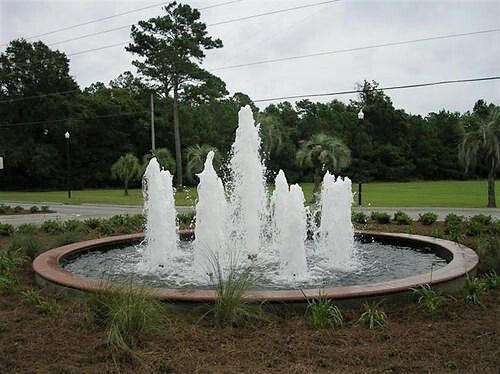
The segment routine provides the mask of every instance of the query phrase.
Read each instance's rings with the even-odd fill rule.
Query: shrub
[[[23,256],[19,250],[8,250],[6,251],[0,251],[0,274],[13,273],[22,266],[25,260],[24,256]]]
[[[130,284],[106,287],[102,292],[89,295],[86,300],[87,316],[90,322],[100,328],[104,328],[106,332],[108,343],[118,349],[128,351],[139,344],[145,335],[162,331],[167,321],[164,306],[158,301],[153,299],[149,293],[143,287],[134,287]]]
[[[43,205],[41,207],[41,211],[45,213],[49,212],[50,210],[49,211],[49,206]]]
[[[39,210],[38,206],[33,206],[31,207],[30,208],[30,213],[38,213],[39,211]]]
[[[425,225],[431,225],[437,221],[438,215],[434,213],[430,212],[427,212],[423,214],[419,214],[419,222],[420,222]]]
[[[432,231],[431,236],[432,236],[436,238],[443,238],[443,234],[439,228],[437,227],[433,228]]]
[[[86,225],[88,229],[93,230],[97,228],[101,223],[101,219],[97,218],[89,218],[84,221],[85,227]]]
[[[410,225],[412,221],[410,217],[405,213],[401,211],[399,211],[394,214],[394,221],[399,225]]]
[[[496,290],[500,288],[500,275],[498,275],[494,270],[485,275],[485,286],[490,290]]]
[[[367,223],[368,219],[367,215],[365,213],[361,212],[353,212],[352,215],[352,221],[356,223],[362,224]]]
[[[15,206],[13,209],[13,210],[15,213],[19,213],[23,212],[24,208],[21,206]]]
[[[24,291],[23,290],[22,294],[26,303],[30,304],[31,305],[37,305],[40,303],[41,299],[39,292],[33,289],[29,289]]]
[[[54,238],[54,245],[57,246],[61,246],[81,241],[85,239],[87,233],[86,231],[78,230],[73,230],[75,231],[71,231],[65,232],[60,234]]]
[[[463,217],[457,215],[453,213],[449,213],[445,218],[445,233],[449,235],[451,231],[455,231],[461,227],[463,222]]]
[[[38,230],[37,226],[32,224],[23,224],[19,226],[18,225],[17,232],[21,234],[25,234],[34,235]]]
[[[477,305],[481,305],[481,295],[485,292],[486,288],[485,283],[480,279],[476,277],[467,277],[464,287],[464,298],[467,303]]]
[[[39,305],[38,304],[38,309],[39,313],[45,316],[49,316],[59,314],[60,310],[59,306],[57,304],[54,300],[47,300],[45,301],[41,301]]]
[[[469,236],[477,236],[484,233],[488,230],[489,226],[492,222],[492,217],[486,215],[481,214],[470,217],[466,224],[466,234]]]
[[[99,224],[97,228],[97,232],[102,236],[107,236],[112,234],[115,232],[115,228],[110,221],[106,219],[102,219]]]
[[[85,231],[87,230],[85,224],[82,222],[78,220],[68,220],[63,223],[65,230],[70,231]]]
[[[441,294],[430,287],[430,285],[423,285],[417,288],[411,290],[419,297],[417,302],[419,306],[431,314],[435,314],[439,309],[442,303],[442,299]]]
[[[371,329],[378,327],[383,327],[387,325],[387,316],[383,311],[379,309],[380,302],[377,303],[373,302],[365,302],[363,305],[364,312],[362,314],[359,320],[359,322]]]
[[[195,221],[195,212],[187,212],[183,213],[179,213],[177,216],[177,217],[179,224],[189,225]]]
[[[15,230],[13,226],[9,224],[4,224],[0,223],[0,235],[4,236],[8,236],[14,233]]]
[[[17,280],[14,274],[8,273],[0,273],[0,290],[2,290],[5,292],[9,293],[13,293],[17,292],[18,281]]]
[[[479,257],[479,264],[478,268],[479,272],[484,273],[490,271],[500,272],[500,235],[495,235],[483,234],[476,239],[476,251]]]
[[[15,251],[20,251],[26,256],[30,259],[34,259],[41,251],[43,247],[41,240],[37,236],[30,234],[26,235],[15,235],[11,240],[8,245],[8,250],[12,252]]]
[[[4,215],[9,214],[11,210],[10,206],[4,205],[5,204],[0,204],[0,215]]]
[[[311,320],[314,326],[318,328],[327,328],[336,329],[342,326],[343,322],[343,317],[341,312],[337,306],[335,306],[331,300],[323,297],[322,298],[321,294],[319,299],[311,301],[308,301],[308,306],[307,308],[310,314]]]
[[[64,231],[64,227],[63,226],[60,222],[52,220],[48,220],[44,222],[43,222],[40,227],[42,231],[43,231],[50,234],[54,234],[59,233]]]
[[[390,223],[390,215],[386,213],[382,212],[372,212],[371,215],[371,219],[375,221],[380,224],[385,224]]]

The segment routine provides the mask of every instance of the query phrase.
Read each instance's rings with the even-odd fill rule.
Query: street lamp
[[[361,155],[360,157],[361,151],[361,143],[360,139],[361,135],[361,124],[364,118],[364,113],[362,107],[358,113],[358,122],[359,126],[358,131],[358,156],[361,161]],[[362,207],[362,183],[360,173],[358,177],[359,178],[358,183],[358,205]]]
[[[66,182],[68,195],[68,199],[71,199],[70,177],[70,134],[67,130],[64,136],[66,140],[66,159],[67,163],[66,178]]]

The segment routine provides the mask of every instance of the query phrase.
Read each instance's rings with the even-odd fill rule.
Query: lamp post
[[[362,109],[358,112],[358,139],[362,138],[361,137],[361,124],[364,118],[364,113]],[[361,176],[359,176],[358,185],[358,205],[362,207],[362,183]],[[361,142],[362,141],[358,140],[358,156],[361,161]]]
[[[68,195],[68,199],[71,199],[70,177],[70,134],[67,130],[64,136],[66,140],[66,161],[67,165],[66,172],[66,182]]]

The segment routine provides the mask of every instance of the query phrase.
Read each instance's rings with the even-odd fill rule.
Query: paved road
[[[0,203],[12,206],[19,205],[28,209],[34,205],[41,206],[46,204],[49,208],[57,213],[43,214],[9,215],[0,215],[0,223],[9,223],[15,225],[19,225],[25,223],[40,224],[47,220],[59,220],[63,221],[73,219],[83,220],[92,217],[108,217],[120,214],[136,214],[142,212],[142,206],[130,205],[115,205],[93,204],[68,205],[57,203],[23,202],[7,201],[0,201]],[[500,219],[500,209],[474,208],[466,208],[408,207],[404,208],[392,207],[355,207],[354,211],[361,210],[367,214],[373,211],[386,212],[392,215],[396,211],[401,210],[405,212],[413,219],[417,219],[420,213],[433,212],[438,214],[438,219],[443,220],[447,214],[452,213],[463,216],[468,217],[479,214],[483,214],[490,215],[496,219]],[[178,212],[185,212],[190,211],[194,208],[185,206],[177,207]]]

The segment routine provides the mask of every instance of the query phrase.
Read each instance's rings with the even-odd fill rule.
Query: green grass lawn
[[[363,206],[378,206],[415,207],[486,207],[487,199],[487,184],[485,180],[479,181],[433,181],[390,183],[368,183],[363,185]],[[129,196],[123,196],[123,190],[117,189],[88,189],[90,190],[73,191],[71,200],[67,199],[67,191],[31,192],[0,191],[0,200],[13,201],[52,202],[58,202],[75,204],[88,203],[132,205],[142,204],[142,192],[138,189],[129,190]],[[197,196],[195,188],[190,188],[176,193],[176,205],[194,205]],[[310,199],[313,187],[311,183],[303,183],[302,185],[306,198]],[[500,201],[500,182],[496,187],[497,202]],[[353,191],[357,191],[357,185],[353,185]]]

